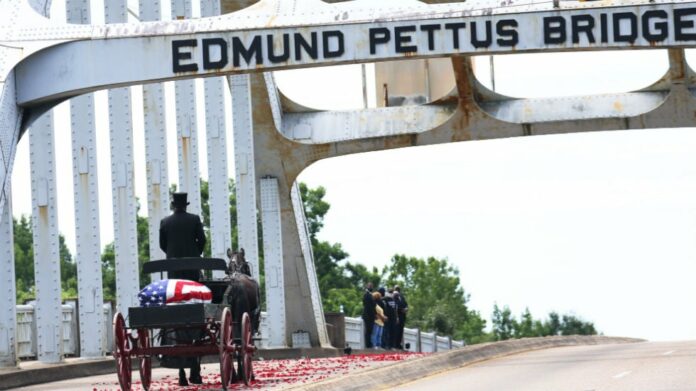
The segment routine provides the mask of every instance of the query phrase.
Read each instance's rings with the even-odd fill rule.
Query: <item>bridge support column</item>
[[[34,311],[36,323],[38,359],[42,362],[51,363],[61,362],[63,353],[62,340],[61,284],[59,241],[57,214],[53,112],[49,111],[36,120],[29,132],[32,199],[32,219],[36,304]],[[90,330],[95,326],[89,326]]]
[[[228,83],[231,91],[234,140],[237,218],[238,236],[239,247],[245,249],[246,257],[251,264],[254,278],[259,282],[259,259],[257,222],[256,177],[254,147],[254,129],[249,75],[228,76]]]
[[[137,294],[140,289],[136,216],[137,212],[134,183],[133,135],[130,87],[108,90],[110,139],[111,153],[111,170],[113,214],[116,291],[117,302],[120,310],[124,311],[129,307],[138,305]],[[112,0],[104,4],[106,23],[127,23],[127,8],[126,0]]]
[[[96,130],[94,120],[94,94],[87,94],[71,99],[71,115],[73,162],[73,174],[76,240],[76,255],[79,305],[80,357],[99,357],[103,354],[101,345],[103,330],[103,305],[99,211],[97,154],[96,143]],[[66,8],[69,23],[90,24],[90,2],[86,0],[67,0]]]
[[[281,225],[281,213],[277,178],[267,177],[260,180],[261,210],[263,229],[264,266],[266,289],[266,311],[268,315],[269,333],[268,339],[270,347],[287,347],[286,304],[284,270],[283,241]]]
[[[22,112],[16,105],[14,78],[14,71],[4,74],[6,70],[0,68],[0,270],[2,274],[0,286],[0,293],[4,296],[0,301],[0,367],[13,367],[17,365],[16,315],[16,288],[15,281],[13,228],[10,181],[22,116]],[[11,58],[11,54],[18,51],[13,49],[0,47],[0,57],[7,59]]]
[[[291,188],[291,198],[294,214],[294,218],[297,228],[302,255],[301,259],[296,260],[297,263],[303,263],[307,277],[307,283],[309,287],[312,310],[317,327],[317,335],[320,346],[331,346],[326,328],[322,302],[315,267],[310,237],[298,183],[296,181]]]
[[[178,191],[188,193],[189,206],[187,211],[201,216],[200,179],[198,157],[198,128],[196,110],[196,100],[195,79],[175,81],[176,120],[178,159],[178,176],[179,180]],[[190,0],[171,0],[171,12],[172,20],[192,19],[192,6]]]
[[[226,255],[226,249],[232,247],[231,238],[231,220],[229,210],[229,181],[227,163],[226,114],[225,116],[223,78],[205,78],[204,83],[205,96],[208,175],[209,182],[210,232],[211,256],[224,259]],[[220,15],[220,0],[201,0],[201,17],[207,17]],[[214,277],[224,277],[224,271],[213,271]]]
[[[16,367],[18,362],[17,355],[16,322],[16,290],[14,260],[13,230],[13,226],[11,202],[11,186],[8,185],[8,191],[4,208],[0,208],[0,271],[2,278],[0,298],[0,368]]]
[[[147,181],[148,211],[149,253],[150,259],[165,259],[165,254],[159,247],[159,226],[161,219],[167,216],[169,209],[169,182],[165,114],[164,95],[162,82],[143,85],[143,104]],[[156,21],[161,19],[160,0],[139,0],[139,14],[141,22],[150,21]],[[160,274],[152,274],[150,280],[160,280]]]
[[[309,240],[302,240],[300,231],[306,233],[303,205],[298,192],[292,197],[294,179],[299,171],[293,166],[295,154],[302,154],[301,147],[293,149],[285,149],[287,140],[279,133],[278,128],[283,119],[278,96],[271,73],[250,76],[250,83],[253,107],[254,143],[255,164],[258,178],[270,176],[277,178],[280,207],[284,282],[286,306],[286,339],[290,345],[292,333],[299,330],[308,332],[312,346],[330,346],[326,329],[318,286],[316,279]]]

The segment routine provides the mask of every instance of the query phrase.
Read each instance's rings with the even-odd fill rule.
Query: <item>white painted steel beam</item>
[[[15,281],[12,208],[11,201],[11,186],[10,182],[16,147],[19,137],[20,125],[22,113],[15,103],[14,72],[2,68],[3,58],[11,49],[0,47],[0,246],[0,270],[2,274],[1,294],[5,297],[0,301],[0,367],[15,367],[18,361],[16,331],[16,285]]]
[[[88,30],[64,31],[48,28],[30,32],[19,28],[9,39],[46,39],[53,41],[62,36],[68,39],[84,39],[47,48],[25,59],[17,68],[19,104],[29,106],[108,86],[187,78],[218,76],[224,73],[244,73],[316,66],[465,55],[611,50],[692,47],[696,44],[696,34],[692,31],[696,18],[696,1],[655,0],[650,2],[612,1],[593,3],[563,1],[556,7],[549,1],[531,2],[517,0],[502,6],[493,1],[456,3],[439,5],[371,7],[324,6],[316,11],[307,8],[315,2],[296,2],[292,12],[282,13],[272,6],[260,7],[249,18],[249,12],[238,12],[218,17],[130,27],[112,28],[96,26]],[[574,19],[593,24],[594,28],[590,34],[570,28]],[[215,47],[226,48],[226,56],[212,56]],[[83,58],[99,58],[100,62],[82,61]],[[96,44],[103,40],[109,41],[108,45]]]
[[[170,199],[169,194],[168,153],[167,149],[165,116],[166,110],[163,87],[162,83],[143,84],[143,106],[146,160],[147,180],[149,248],[150,259],[165,259],[165,254],[159,247],[159,225],[161,220],[168,215]],[[161,20],[161,5],[159,0],[139,0],[139,15],[141,22]],[[160,280],[160,274],[152,274],[151,280]]]
[[[268,343],[270,348],[287,347],[287,341],[288,331],[286,327],[286,308],[285,303],[286,299],[284,269],[283,240],[281,226],[281,211],[277,178],[260,178],[261,213],[263,228],[264,263],[266,290],[266,311],[268,319],[269,329]]]
[[[200,179],[198,157],[198,129],[196,109],[196,96],[195,81],[190,79],[175,82],[176,121],[178,160],[178,176],[179,182],[177,191],[188,193],[188,212],[201,216]],[[191,0],[171,0],[172,20],[180,20],[191,19],[192,15]]]
[[[14,71],[10,71],[5,79],[0,80],[0,220],[4,215],[4,211],[6,207],[6,202],[10,197],[10,180],[16,152],[16,148],[22,126],[23,110],[16,105],[15,84]],[[0,47],[0,58],[7,53],[8,49]]]
[[[134,183],[133,135],[130,88],[110,89],[108,93],[109,107],[109,119],[111,158],[111,171],[115,260],[117,312],[127,313],[128,307],[138,306],[137,294],[140,289],[136,216],[137,212]],[[113,0],[104,3],[105,17],[106,23],[122,23],[127,21],[127,2],[123,0]]]
[[[78,285],[80,336],[80,357],[102,357],[101,339],[103,316],[102,312],[103,294],[101,266],[101,256],[97,157],[96,140],[96,126],[94,120],[94,94],[85,94],[72,99],[70,103],[72,137],[74,201],[75,205],[76,255]],[[69,23],[90,24],[90,0],[67,0],[66,5],[67,19]]]
[[[13,228],[13,224],[11,202],[11,196],[6,199],[6,206],[4,209],[0,208],[0,273],[2,274],[0,287],[0,368],[9,368],[16,367],[18,363],[16,329],[16,289],[14,259]]]
[[[258,280],[259,276],[259,263],[257,217],[257,196],[254,144],[254,129],[249,75],[237,75],[228,77],[228,81],[232,98],[232,117],[234,137],[234,147],[236,190],[237,223],[239,247],[244,248],[247,258],[252,265],[253,276]]]
[[[63,354],[62,341],[61,283],[58,224],[57,217],[56,181],[53,112],[49,111],[36,120],[29,132],[32,200],[32,222],[36,299],[35,312],[38,358],[41,362],[52,363],[61,362]]]
[[[316,324],[319,343],[322,347],[331,347],[326,327],[324,313],[314,261],[310,236],[304,211],[304,207],[298,184],[295,182],[292,187],[291,192],[291,197],[295,220],[297,224],[297,228],[302,252],[302,259],[296,260],[296,263],[304,263],[306,269],[301,272],[306,273],[310,291],[310,295],[314,318]],[[337,348],[342,348],[338,345]]]
[[[205,100],[205,114],[207,149],[208,177],[209,185],[208,189],[209,201],[211,257],[226,258],[226,249],[232,248],[231,235],[231,223],[229,199],[229,179],[227,163],[227,131],[224,101],[224,78],[206,78],[204,82]],[[220,14],[220,0],[201,0],[201,17],[216,16]],[[224,277],[224,271],[213,271],[213,277]],[[258,275],[258,266],[253,272]]]

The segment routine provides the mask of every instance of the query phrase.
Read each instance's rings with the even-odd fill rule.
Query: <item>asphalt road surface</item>
[[[527,352],[487,361],[431,376],[396,388],[396,390],[439,390],[494,391],[508,390],[521,391],[541,391],[548,390],[571,391],[598,391],[602,390],[623,391],[696,391],[696,341],[682,342],[652,342],[606,345],[566,347]]]
[[[383,388],[400,390],[527,391],[625,391],[696,391],[696,341],[682,342],[652,342],[582,346],[555,348],[527,352],[485,361],[455,370],[440,373],[395,388],[385,384]],[[253,388],[281,390],[290,387],[313,383],[328,378],[339,376],[344,384],[352,382],[349,373],[411,359],[418,360],[418,355],[384,355],[366,357],[354,356],[328,359],[263,361],[254,364],[258,379]],[[109,391],[118,389],[116,375],[108,374],[32,386],[24,388],[39,391],[74,390]],[[154,390],[219,390],[219,366],[215,364],[204,365],[203,373],[206,384],[201,387],[177,387],[176,370],[159,368],[153,370]],[[138,372],[134,370],[133,379],[136,384],[134,390],[143,389],[137,386]],[[242,384],[235,384],[234,389],[248,389]]]

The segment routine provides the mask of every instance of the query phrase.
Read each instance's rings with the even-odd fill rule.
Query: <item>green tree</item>
[[[512,315],[508,306],[506,306],[501,310],[496,303],[494,307],[492,318],[492,332],[496,341],[506,340],[512,338],[514,335],[514,331],[516,326],[516,322]]]
[[[457,339],[464,339],[469,343],[478,342],[486,338],[484,330],[486,322],[477,311],[470,310],[467,306],[469,296],[460,285],[459,272],[457,268],[449,264],[448,260],[431,257],[424,259],[402,255],[395,255],[384,269],[383,274],[388,286],[400,285],[409,305],[409,312],[407,318],[407,326],[436,331],[441,334],[450,335]]]
[[[332,243],[318,240],[317,235],[323,225],[324,216],[331,207],[323,198],[327,194],[323,186],[312,190],[305,183],[300,183],[299,187],[313,252],[315,267],[324,310],[330,312],[340,311],[341,305],[345,308],[355,308],[354,302],[349,300],[354,300],[356,296],[347,292],[355,289],[351,282],[343,262],[350,256],[342,247],[340,243]]]
[[[544,322],[544,326],[545,332],[543,335],[559,335],[561,332],[561,323],[558,313],[551,311],[548,316],[548,320]]]
[[[546,320],[534,319],[527,307],[521,315],[519,321],[512,316],[509,308],[506,306],[501,310],[495,303],[492,318],[492,324],[493,326],[492,335],[495,340],[503,340],[513,338],[538,337],[544,336],[567,335],[593,335],[597,333],[593,323],[584,321],[573,315],[564,315],[560,316],[555,312],[550,312]]]
[[[514,334],[515,338],[519,338],[534,337],[543,335],[543,330],[539,330],[534,327],[535,322],[528,308],[526,308],[520,318],[520,322],[515,322],[514,327],[515,325]],[[542,334],[538,334],[538,332],[542,332]]]
[[[594,324],[590,322],[586,322],[579,318],[573,315],[563,315],[562,319],[561,330],[561,335],[593,335],[597,334]]]
[[[22,303],[35,298],[34,269],[33,237],[31,221],[29,217],[22,215],[18,220],[13,217],[13,230],[15,265],[16,291],[16,298],[18,303]],[[59,234],[59,259],[57,260],[60,264],[62,298],[73,298],[77,296],[77,268],[70,252],[65,243],[65,239],[62,234]]]
[[[59,235],[59,249],[60,265],[61,277],[62,299],[75,298],[78,296],[77,275],[77,266],[70,252],[65,243],[65,239],[63,235]]]
[[[330,208],[330,204],[323,200],[323,199],[326,194],[325,188],[321,186],[315,189],[311,189],[304,183],[300,183],[299,185],[301,197],[303,201],[304,207],[305,217],[307,221],[308,228],[311,239],[315,239],[317,234],[323,227],[323,223],[324,217]]]
[[[33,241],[31,223],[30,219],[23,215],[18,220],[13,218],[14,248],[16,287],[16,301],[21,304],[35,297],[34,282]]]

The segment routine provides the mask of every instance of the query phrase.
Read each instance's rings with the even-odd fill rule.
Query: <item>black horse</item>
[[[252,334],[256,333],[259,329],[260,319],[260,295],[259,286],[256,280],[251,277],[251,272],[248,264],[245,259],[243,248],[238,252],[233,252],[228,249],[227,254],[230,260],[227,271],[229,283],[224,295],[224,300],[230,307],[232,312],[233,320],[235,326],[234,331],[235,336],[241,336],[241,327],[240,329],[242,315],[247,311],[251,319],[251,328]]]

